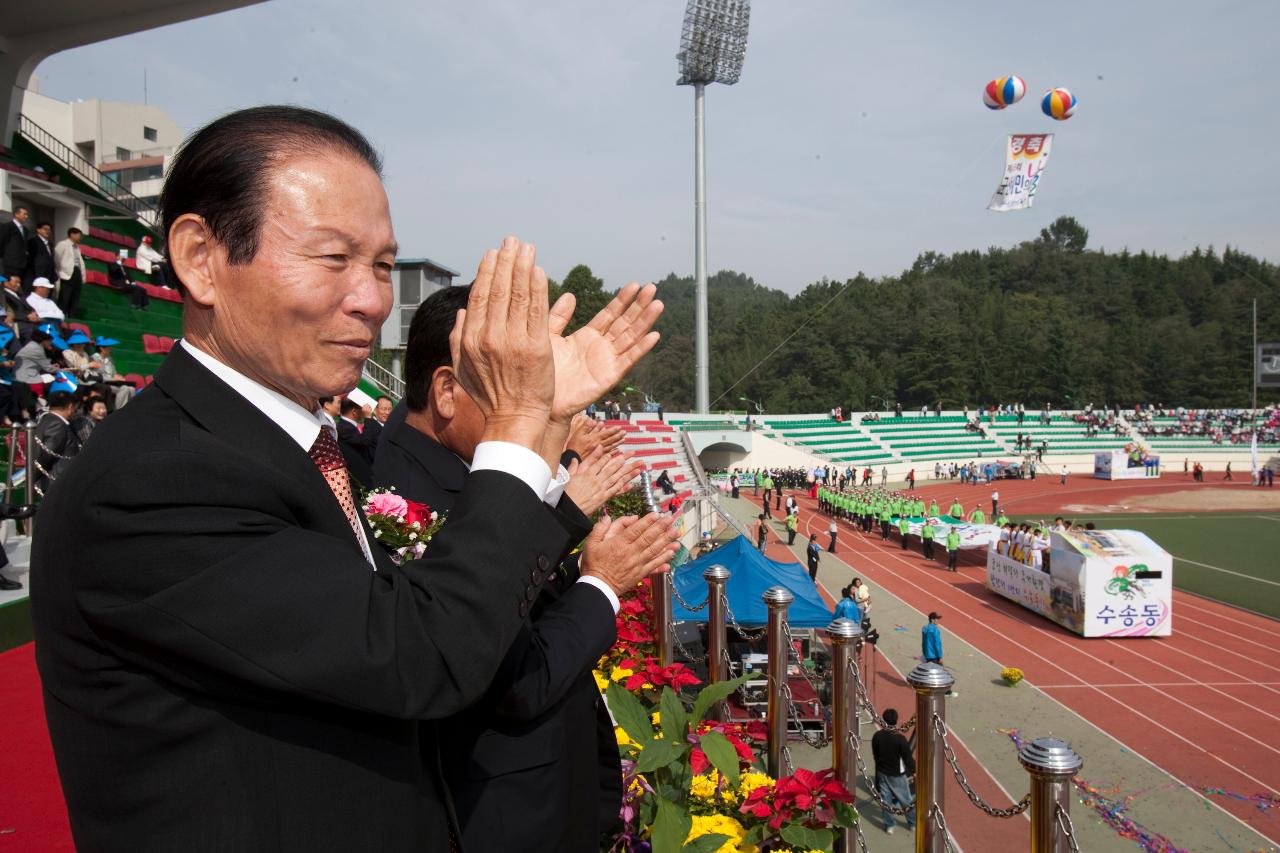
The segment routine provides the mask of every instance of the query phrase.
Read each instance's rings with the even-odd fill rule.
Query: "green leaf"
[[[832,804],[837,823],[841,826],[848,827],[853,827],[859,821],[859,815],[854,805],[847,803],[837,802]]]
[[[712,853],[720,848],[725,842],[729,840],[729,836],[717,833],[712,833],[697,837],[683,846],[680,853]]]
[[[694,702],[691,718],[695,725],[703,720],[709,708],[715,703],[725,698],[734,692],[752,676],[745,675],[731,680],[708,685],[700,691]]]
[[[660,724],[666,739],[674,742],[686,740],[688,732],[688,724],[687,713],[683,704],[670,687],[664,687],[659,701]]]
[[[735,788],[738,783],[739,773],[739,758],[736,750],[723,734],[717,731],[710,731],[701,736],[700,746],[710,762]]]
[[[651,838],[653,853],[681,853],[685,840],[688,836],[692,825],[692,818],[682,807],[665,800],[659,800]]]
[[[677,743],[664,740],[654,740],[645,744],[637,761],[636,768],[637,772],[644,773],[663,767],[681,758],[688,749],[688,743]]]
[[[609,709],[621,728],[635,741],[644,744],[653,739],[654,731],[649,715],[636,697],[616,682],[610,682],[606,689],[606,698]]]
[[[830,851],[835,840],[831,831],[823,829],[814,829],[801,825],[793,825],[782,828],[781,837],[794,848],[805,850],[813,850]]]
[[[762,824],[748,827],[743,836],[743,843],[750,844],[759,845],[764,839],[766,832],[766,826]]]

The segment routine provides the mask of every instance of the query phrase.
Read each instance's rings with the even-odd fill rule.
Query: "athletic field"
[[[1216,512],[1208,513],[1145,513],[1069,514],[1076,523],[1093,522],[1098,528],[1135,529],[1147,534],[1174,557],[1174,584],[1177,588],[1274,618],[1280,618],[1280,514]]]

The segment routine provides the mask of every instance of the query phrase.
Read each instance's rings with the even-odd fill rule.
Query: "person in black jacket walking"
[[[914,757],[907,739],[900,732],[883,729],[873,735],[871,744],[875,765],[875,775],[877,791],[883,804],[906,810],[905,822],[908,832],[914,831],[915,823],[914,797],[910,791],[909,777],[914,776],[916,769]],[[885,833],[892,834],[895,825],[892,811],[882,806]],[[897,726],[898,712],[892,707],[883,712],[884,721],[889,727]]]

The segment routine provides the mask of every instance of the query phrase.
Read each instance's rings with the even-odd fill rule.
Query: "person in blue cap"
[[[54,340],[50,334],[41,327],[33,332],[31,340],[19,349],[15,356],[13,372],[14,380],[13,390],[20,417],[24,419],[32,417],[36,412],[36,397],[43,393],[43,375],[56,371],[51,357],[56,353]]]
[[[81,330],[75,329],[65,340],[67,347],[63,354],[62,359],[67,367],[81,384],[92,387],[102,380],[101,363],[87,354],[86,347],[92,340]]]
[[[114,364],[111,348],[119,344],[119,340],[99,335],[94,341],[97,350],[96,359],[100,364],[104,384],[101,390],[105,394],[110,410],[114,411],[119,409],[129,402],[134,392],[133,387],[127,383],[124,376],[119,373]]]

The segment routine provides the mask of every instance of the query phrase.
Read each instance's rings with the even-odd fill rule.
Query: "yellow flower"
[[[733,788],[726,786],[721,788],[721,776],[719,771],[711,770],[710,772],[694,776],[691,782],[690,793],[693,797],[713,804],[717,803],[736,804]]]
[[[745,800],[755,788],[765,787],[771,790],[775,785],[775,780],[766,774],[754,771],[749,771],[740,775],[738,789],[738,793],[741,798]]]
[[[615,736],[619,746],[637,745],[635,741],[631,739],[622,727],[616,725],[615,730]]]
[[[594,669],[592,674],[598,690],[602,692],[606,690],[609,680],[599,669]]]
[[[655,726],[660,725],[661,718],[660,717],[660,711],[656,710],[651,713],[650,717],[651,723]]]
[[[612,670],[611,679],[616,682],[621,682],[633,674],[633,670],[622,667],[617,667]]]
[[[745,830],[741,823],[727,815],[714,814],[712,815],[693,815],[690,833],[685,841],[686,844],[699,837],[710,834],[721,834],[729,838],[715,853],[757,853],[757,846],[742,841]]]

